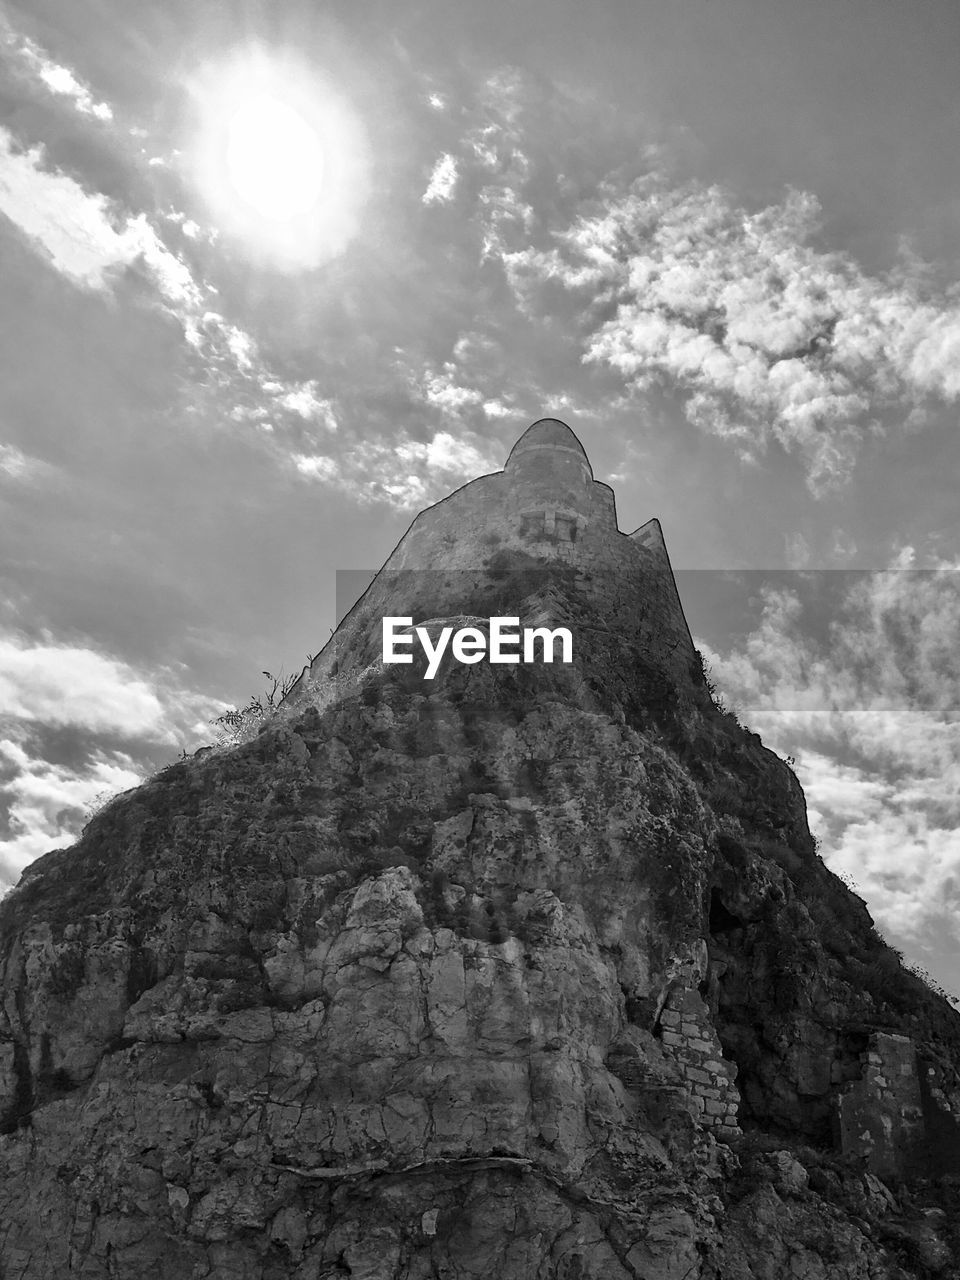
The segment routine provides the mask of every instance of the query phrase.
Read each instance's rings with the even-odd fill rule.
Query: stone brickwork
[[[914,1045],[908,1037],[885,1033],[877,1033],[872,1036],[867,1050],[862,1056],[862,1078],[846,1087],[838,1099],[839,1143],[844,1154],[863,1157],[869,1171],[880,1176],[901,1174],[910,1161],[912,1149],[923,1139],[923,1119]]]
[[[666,1051],[678,1062],[687,1081],[702,1124],[716,1133],[718,1137],[731,1137],[739,1132],[737,1120],[740,1097],[735,1082],[737,1066],[725,1059],[707,1007],[696,988],[677,986],[668,996],[660,1016],[661,1038]]]

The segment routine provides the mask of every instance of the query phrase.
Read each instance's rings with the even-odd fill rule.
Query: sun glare
[[[267,94],[261,94],[238,110],[229,122],[226,155],[229,177],[238,195],[266,219],[283,220],[300,216],[316,205],[321,196],[324,168],[324,158],[319,136],[309,124],[292,106]]]
[[[205,68],[192,87],[199,106],[199,135],[194,151],[196,177],[218,228],[245,245],[249,255],[285,269],[311,268],[339,253],[356,230],[368,183],[367,145],[359,120],[315,69],[260,49],[235,57],[231,62]]]

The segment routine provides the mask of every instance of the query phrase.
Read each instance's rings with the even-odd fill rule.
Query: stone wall
[[[696,987],[685,987],[677,985],[668,995],[659,1019],[662,1042],[667,1053],[677,1061],[688,1084],[701,1123],[721,1137],[733,1137],[739,1132],[737,1119],[740,1097],[734,1082],[737,1071],[736,1065],[725,1059],[707,1007]]]
[[[881,1176],[901,1175],[912,1160],[914,1149],[924,1138],[924,1129],[914,1043],[906,1036],[878,1032],[871,1036],[867,1051],[862,1055],[862,1078],[845,1087],[838,1099],[838,1124],[841,1150],[846,1154],[865,1158],[868,1171]]]

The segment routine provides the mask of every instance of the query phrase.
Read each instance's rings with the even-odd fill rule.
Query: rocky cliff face
[[[801,789],[787,766],[712,702],[683,622],[658,528],[620,535],[564,427],[536,424],[514,464],[522,470],[475,482],[495,496],[497,542],[470,530],[472,556],[438,562],[458,508],[428,512],[277,716],[251,741],[179,762],[100,813],[74,848],[40,858],[0,906],[3,1005],[0,1014],[0,1276],[7,1280],[69,1276],[252,1280],[464,1280],[472,1276],[527,1280],[956,1277],[960,1018],[903,968],[875,932],[863,904],[830,874],[812,847]],[[572,664],[445,665],[431,682],[422,665],[383,666],[370,630],[387,606],[422,621],[513,615],[574,630]]]

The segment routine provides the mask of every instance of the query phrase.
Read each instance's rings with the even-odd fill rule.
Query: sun
[[[292,105],[267,93],[262,94],[238,108],[228,123],[225,161],[230,181],[237,194],[256,213],[266,219],[283,221],[301,216],[319,203],[323,190],[324,150],[317,132]]]
[[[260,48],[247,49],[198,73],[191,87],[197,107],[196,140],[191,149],[194,175],[214,225],[253,257],[285,270],[315,267],[341,251],[358,228],[360,212],[369,186],[368,146],[362,125],[341,94],[313,68],[287,55]]]

